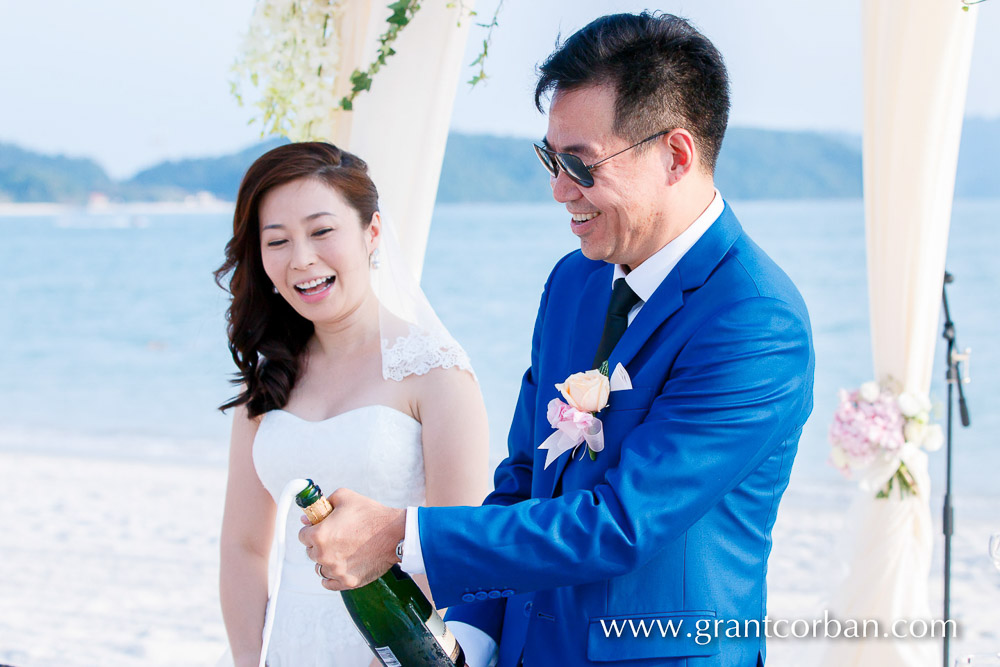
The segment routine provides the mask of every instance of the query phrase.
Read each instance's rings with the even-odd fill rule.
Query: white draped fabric
[[[956,168],[977,11],[963,11],[960,0],[865,0],[863,7],[864,37],[864,180],[868,276],[873,359],[876,380],[894,379],[915,395],[927,394],[931,381]],[[830,613],[842,619],[879,619],[881,632],[896,619],[929,619],[928,582],[933,541],[928,482],[918,497],[885,499],[858,498],[847,524],[854,530],[846,579],[831,602]],[[831,642],[823,664],[831,666],[912,667],[940,663],[938,642],[878,639]],[[926,460],[921,459],[914,476],[928,480]]]
[[[975,7],[964,13],[958,0],[867,0],[864,4],[865,93],[864,180],[872,345],[876,379],[891,376],[903,383],[906,390],[919,395],[929,391],[935,345],[957,161],[977,12]]]
[[[357,154],[367,162],[379,191],[382,208],[393,215],[400,243],[409,266],[420,276],[429,229],[468,30],[472,20],[457,8],[448,8],[446,0],[425,0],[409,25],[403,28],[393,46],[396,52],[373,78],[371,90],[362,93],[355,99],[353,112],[333,112],[325,138],[337,145]],[[351,0],[343,3],[344,13],[339,29],[341,48],[337,81],[338,100],[351,90],[350,75],[354,69],[363,69],[375,58],[378,38],[387,28],[386,18],[391,14],[384,0]],[[472,10],[474,2],[464,0],[465,8]]]
[[[895,619],[931,619],[927,598],[927,581],[933,543],[933,526],[926,498],[915,496],[900,498],[897,493],[886,499],[879,499],[868,493],[859,493],[849,511],[852,523],[851,564],[849,579],[840,589],[829,610],[831,616],[841,621],[854,620],[859,623],[858,638],[843,638],[830,641],[822,665],[828,667],[922,667],[940,664],[939,642],[925,639],[890,640],[881,636]],[[878,636],[873,636],[872,625],[865,631],[862,621],[878,619]]]

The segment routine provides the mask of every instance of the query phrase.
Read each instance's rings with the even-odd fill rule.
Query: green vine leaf
[[[369,74],[355,70],[352,74],[350,78],[355,92],[358,92],[370,90],[372,84],[372,80]]]
[[[385,65],[388,58],[396,54],[391,45],[397,38],[400,31],[409,24],[420,7],[418,0],[397,0],[387,6],[393,13],[387,20],[389,27],[378,39],[379,47],[374,61],[363,71],[357,70],[351,75],[352,89],[351,93],[342,99],[339,106],[344,110],[352,110],[353,102],[359,93],[370,90],[372,83],[372,77]]]
[[[478,23],[477,25],[487,30],[487,34],[483,42],[482,50],[470,65],[473,67],[479,66],[479,71],[468,81],[469,85],[473,87],[482,81],[488,78],[485,69],[485,62],[488,55],[489,47],[491,43],[494,29],[499,25],[498,21],[498,17],[505,0],[499,0],[491,20],[487,23]]]

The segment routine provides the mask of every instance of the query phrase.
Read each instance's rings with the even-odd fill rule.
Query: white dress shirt
[[[640,300],[629,312],[628,323],[632,323],[638,312],[680,260],[722,214],[725,206],[722,196],[716,188],[712,201],[703,213],[683,232],[627,274],[622,265],[614,265],[612,284],[619,278],[624,278]],[[447,624],[463,648],[468,664],[474,667],[495,667],[498,657],[498,648],[496,643],[486,632],[468,624],[454,621]],[[426,574],[419,536],[418,512],[416,507],[408,507],[406,511],[405,534],[401,569],[411,574]]]
[[[713,200],[702,214],[684,231],[637,267],[627,273],[622,265],[615,265],[611,283],[620,278],[625,278],[627,283],[640,300],[629,312],[627,323],[631,324],[637,314],[662,282],[690,249],[722,214],[725,205],[720,193],[716,188]]]

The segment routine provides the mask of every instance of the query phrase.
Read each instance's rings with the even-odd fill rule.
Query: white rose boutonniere
[[[547,419],[556,431],[540,445],[538,449],[547,450],[545,469],[561,455],[585,442],[592,460],[596,460],[596,454],[604,449],[603,424],[594,414],[607,407],[610,393],[609,377],[599,370],[594,370],[572,374],[565,382],[554,385],[566,400],[556,398],[548,403]]]
[[[609,378],[596,369],[570,375],[565,382],[555,385],[556,389],[561,392],[567,403],[577,410],[592,413],[598,412],[607,406],[610,392]]]

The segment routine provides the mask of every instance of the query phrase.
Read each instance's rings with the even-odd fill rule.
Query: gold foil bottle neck
[[[311,524],[315,525],[327,517],[334,510],[326,497],[320,497],[320,499],[307,507],[302,509]]]

